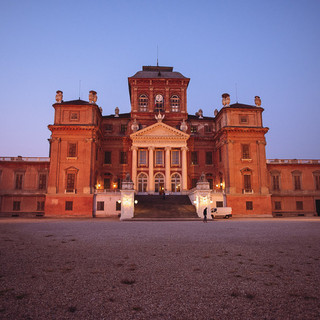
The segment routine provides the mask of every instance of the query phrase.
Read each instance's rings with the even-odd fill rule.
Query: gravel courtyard
[[[287,219],[267,219],[219,220],[205,224],[201,222],[121,222],[102,219],[38,219],[0,219],[0,319],[181,319],[320,319],[320,220],[316,218]]]

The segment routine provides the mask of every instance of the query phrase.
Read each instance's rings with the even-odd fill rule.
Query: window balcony
[[[65,189],[65,194],[76,194],[77,192],[77,190],[75,189]]]
[[[242,192],[244,194],[253,194],[253,192],[254,194],[253,189],[243,189]]]

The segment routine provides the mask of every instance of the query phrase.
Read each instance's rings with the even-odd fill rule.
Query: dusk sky
[[[91,1],[32,1],[0,0],[0,90],[1,94],[0,141],[0,156],[48,156],[50,132],[46,126],[53,123],[55,96],[56,90],[63,90],[65,101],[79,99],[79,83],[81,79],[80,98],[87,101],[89,89],[98,92],[98,105],[103,108],[103,115],[113,114],[115,107],[119,107],[121,112],[130,112],[128,77],[133,75],[145,65],[156,65],[158,48],[159,65],[170,66],[191,79],[188,90],[188,112],[193,115],[200,107],[206,116],[213,116],[214,110],[222,107],[221,94],[227,91],[231,96],[231,103],[254,104],[254,96],[259,95],[262,101],[264,126],[271,128],[266,136],[267,142],[267,158],[320,159],[320,0],[213,1],[136,0],[126,1],[117,0]]]

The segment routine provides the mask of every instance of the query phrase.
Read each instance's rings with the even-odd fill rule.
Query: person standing
[[[207,223],[207,207],[205,207],[203,211],[203,218],[204,216],[203,221],[205,223]]]

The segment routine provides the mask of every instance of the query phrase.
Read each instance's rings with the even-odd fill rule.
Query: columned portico
[[[138,191],[137,176],[141,171],[148,175],[148,193],[155,193],[155,175],[160,173],[165,176],[164,187],[167,192],[171,192],[171,178],[172,174],[177,173],[181,176],[181,191],[187,191],[187,140],[189,139],[189,135],[160,121],[152,125],[136,132],[130,135],[132,142],[132,178],[135,190]]]

